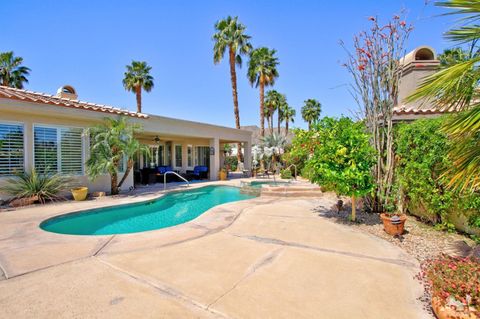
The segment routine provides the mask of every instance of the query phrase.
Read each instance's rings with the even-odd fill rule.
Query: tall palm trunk
[[[289,135],[288,134],[289,126],[289,118],[287,118],[285,119],[286,127],[286,131],[285,136]]]
[[[279,136],[281,132],[281,121],[282,113],[280,109],[277,110],[278,114],[278,121],[277,132]]]
[[[260,95],[260,122],[261,136],[263,137],[265,136],[265,132],[264,121],[265,121],[264,114],[264,85],[265,87],[264,78],[262,74],[260,77],[259,85]]]
[[[136,95],[137,108],[137,112],[140,113],[142,112],[142,105],[141,90],[142,90],[141,86],[137,86],[135,89]]]
[[[274,111],[275,110],[271,109],[269,111],[270,115],[269,113],[269,123],[270,135],[273,135],[274,127],[273,123]]]
[[[237,129],[240,129],[240,119],[238,102],[237,83],[236,71],[235,62],[235,52],[231,45],[229,48],[229,56],[230,70],[232,90],[234,109],[235,124]],[[239,164],[242,160],[241,147],[241,143],[237,143],[237,160]],[[237,170],[240,170],[240,165],[237,165]]]

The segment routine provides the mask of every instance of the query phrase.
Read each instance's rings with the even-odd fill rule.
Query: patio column
[[[218,180],[218,172],[220,168],[220,147],[219,138],[216,137],[209,140],[210,152],[210,166],[209,168],[210,180]],[[212,149],[213,147],[213,152],[214,154],[212,156]]]
[[[245,142],[243,143],[244,153],[244,165],[245,169],[250,171],[251,169],[252,158],[251,155],[251,142]]]

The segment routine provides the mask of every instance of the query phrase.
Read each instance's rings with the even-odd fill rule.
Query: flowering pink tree
[[[397,15],[385,25],[380,25],[377,18],[370,16],[371,28],[356,35],[353,42],[353,52],[347,49],[348,59],[344,65],[352,76],[353,80],[352,87],[352,93],[360,108],[360,115],[364,119],[372,137],[371,142],[377,153],[377,161],[373,168],[373,173],[376,184],[375,192],[370,201],[370,208],[375,212],[381,212],[392,205],[391,195],[394,172],[393,131],[392,119],[394,106],[398,103],[398,89],[402,70],[405,42],[413,28]]]

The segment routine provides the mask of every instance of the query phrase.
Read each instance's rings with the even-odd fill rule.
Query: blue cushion
[[[165,174],[165,172],[169,171],[173,171],[172,167],[170,166],[161,166],[157,167],[157,172],[161,174]]]
[[[203,172],[208,172],[208,167],[206,166],[195,166],[194,169],[194,174],[198,175],[199,174]]]

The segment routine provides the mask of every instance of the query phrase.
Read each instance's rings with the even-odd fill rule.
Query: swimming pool
[[[184,223],[194,219],[209,209],[220,204],[248,199],[256,197],[248,194],[241,194],[239,188],[227,186],[207,186],[189,190],[170,193],[156,200],[132,204],[101,208],[63,215],[51,218],[42,222],[39,227],[46,231],[63,234],[84,235],[107,235],[133,233],[164,228]]]

